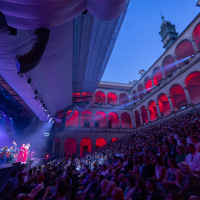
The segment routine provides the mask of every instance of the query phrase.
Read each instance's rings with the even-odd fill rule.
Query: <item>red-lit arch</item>
[[[112,138],[111,141],[113,142],[117,141],[117,138]]]
[[[107,103],[113,105],[118,105],[117,95],[115,93],[111,92],[109,94],[108,92],[107,99]]]
[[[180,61],[186,58],[195,54],[194,50],[190,41],[186,39],[182,41],[181,41],[177,47],[176,48],[175,53],[178,61]],[[179,63],[179,66],[182,66],[184,62],[185,61],[183,61]]]
[[[95,115],[95,127],[104,128],[106,128],[106,114],[104,112],[98,111]]]
[[[139,113],[137,110],[134,112],[135,118],[136,127],[140,127],[141,125]]]
[[[175,110],[179,110],[179,108],[188,104],[184,91],[181,85],[177,84],[176,84],[172,86],[169,91],[170,93],[171,99],[173,104],[175,108]]]
[[[192,103],[195,104],[199,103],[200,101],[200,92],[196,92],[199,91],[200,91],[200,71],[195,71],[197,72],[194,72],[188,75],[186,79],[185,80],[185,85],[187,86],[189,94],[191,98]]]
[[[139,98],[143,98],[144,94],[144,89],[142,84],[139,84],[137,90],[138,90],[138,94]]]
[[[91,111],[85,110],[87,111],[82,112],[81,115],[81,127],[93,127],[93,115]]]
[[[124,105],[129,103],[128,95],[124,93],[121,93],[119,96],[119,103],[120,105]]]
[[[80,155],[81,157],[92,151],[92,143],[90,139],[88,138],[84,138],[81,140],[80,149]]]
[[[105,93],[101,91],[97,91],[95,94],[95,103],[97,104],[106,103],[106,98]]]
[[[195,28],[193,31],[193,39],[194,39],[196,44],[199,50],[200,48],[200,22]]]
[[[78,127],[79,123],[79,112],[77,111],[76,110],[69,120],[66,121],[65,126],[68,127]]]
[[[65,140],[64,153],[65,154],[67,159],[68,159],[70,154],[71,158],[73,154],[76,153],[76,149],[77,143],[75,139],[73,138],[69,138]]]
[[[153,80],[155,86],[161,83],[163,79],[162,73],[159,67],[157,67],[153,70],[152,74]]]
[[[170,55],[168,55],[163,61],[162,66],[164,70],[165,76],[166,77],[170,76],[177,68],[174,58]]]
[[[110,114],[109,112],[108,119],[108,127],[111,128],[119,128],[120,124],[119,126],[119,117],[117,113],[113,112],[111,112]]]
[[[168,99],[166,94],[162,93],[158,95],[158,101],[159,107],[161,114],[161,115],[165,115],[166,116],[170,114],[171,112],[171,111]]]
[[[148,122],[148,116],[147,111],[145,106],[142,106],[141,108],[142,120],[143,120],[142,124],[145,124],[143,123],[147,124]]]
[[[146,92],[147,91],[149,91],[150,92],[152,87],[153,87],[151,79],[149,76],[147,76],[144,81],[145,85]]]
[[[150,102],[149,100],[148,106],[149,104],[149,109],[151,121],[153,121],[157,119],[158,117],[157,108],[155,103],[152,99]]]
[[[129,113],[125,112],[121,114],[121,122],[122,128],[132,128],[131,118]]]
[[[103,138],[98,138],[96,141],[96,150],[106,145],[106,140]]]

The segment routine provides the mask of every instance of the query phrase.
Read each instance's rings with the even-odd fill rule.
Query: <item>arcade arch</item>
[[[132,128],[131,117],[129,113],[125,112],[121,114],[121,124],[122,128]]]
[[[90,138],[84,138],[81,140],[80,149],[80,155],[81,157],[92,151],[92,143]]]
[[[72,157],[73,154],[76,153],[76,149],[77,143],[75,139],[71,137],[65,140],[64,153],[64,154],[66,157],[66,159],[68,159],[70,155]]]

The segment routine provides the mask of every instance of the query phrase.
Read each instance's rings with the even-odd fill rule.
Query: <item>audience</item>
[[[132,134],[119,139],[102,147],[95,152],[91,152],[81,158],[70,157],[69,160],[62,159],[58,159],[52,163],[30,169],[24,169],[18,172],[12,171],[10,175],[10,179],[6,182],[0,193],[0,198],[4,200],[9,197],[14,190],[20,187],[26,186],[25,188],[29,190],[23,198],[35,199],[70,200],[78,199],[83,200],[176,200],[199,199],[200,193],[200,109],[177,117],[152,126],[148,128],[143,127]]]

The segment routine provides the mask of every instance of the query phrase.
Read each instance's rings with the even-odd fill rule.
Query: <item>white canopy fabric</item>
[[[126,6],[127,0],[0,0],[0,11],[5,15],[8,25],[15,28],[24,29],[35,29],[43,27],[50,27],[57,26],[63,24],[72,20],[84,11],[87,10],[95,17],[102,20],[110,20],[114,19],[122,13]]]
[[[17,36],[11,36],[6,34],[6,28],[0,30],[0,74],[7,82],[42,121],[48,121],[48,114],[46,114],[42,108],[42,104],[34,99],[35,94],[32,88],[27,82],[26,78],[21,78],[17,73],[15,59],[16,55],[20,55],[28,52],[32,47],[35,37],[33,29],[44,27],[51,29],[49,41],[41,61],[37,67],[30,71],[29,75],[42,96],[49,111],[53,115],[58,111],[72,104],[72,79],[73,57],[73,19],[82,13],[83,11],[87,10],[95,17],[102,20],[112,20],[121,14],[125,8],[127,0],[27,0],[0,0],[0,10],[5,16],[8,25],[18,29],[18,33]]]

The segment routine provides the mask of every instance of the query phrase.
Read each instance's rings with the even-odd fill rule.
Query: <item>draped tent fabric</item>
[[[89,108],[90,104],[90,102],[86,107],[82,108],[78,106],[75,106],[71,113],[66,117],[66,121],[68,121],[73,115],[76,110],[80,113],[84,112],[85,111]],[[56,118],[56,120],[55,118],[56,122],[61,123],[62,121],[62,119],[60,119]]]
[[[112,20],[119,16],[124,10],[128,0],[28,0],[0,0],[0,10],[5,16],[8,25],[18,29],[17,36],[7,35],[7,28],[0,29],[0,74],[7,82],[42,121],[47,121],[49,118],[42,108],[42,104],[34,99],[35,95],[33,90],[27,82],[26,77],[22,78],[17,74],[17,70],[15,60],[16,55],[26,54],[32,47],[36,36],[34,34],[34,29],[45,27],[50,29],[50,37],[43,56],[38,66],[29,72],[29,75],[36,86],[38,91],[41,95],[48,109],[53,116],[56,112],[65,108],[72,104],[72,80],[73,58],[73,19],[86,10],[97,18],[103,20]]]
[[[128,0],[28,0],[30,1],[24,0],[0,0],[0,10],[5,16],[7,22],[9,26],[16,28],[23,29],[35,29],[43,27],[50,27],[57,26],[63,24],[72,20],[84,11],[87,10],[95,17],[102,20],[110,20],[114,19],[122,13],[126,6]]]

